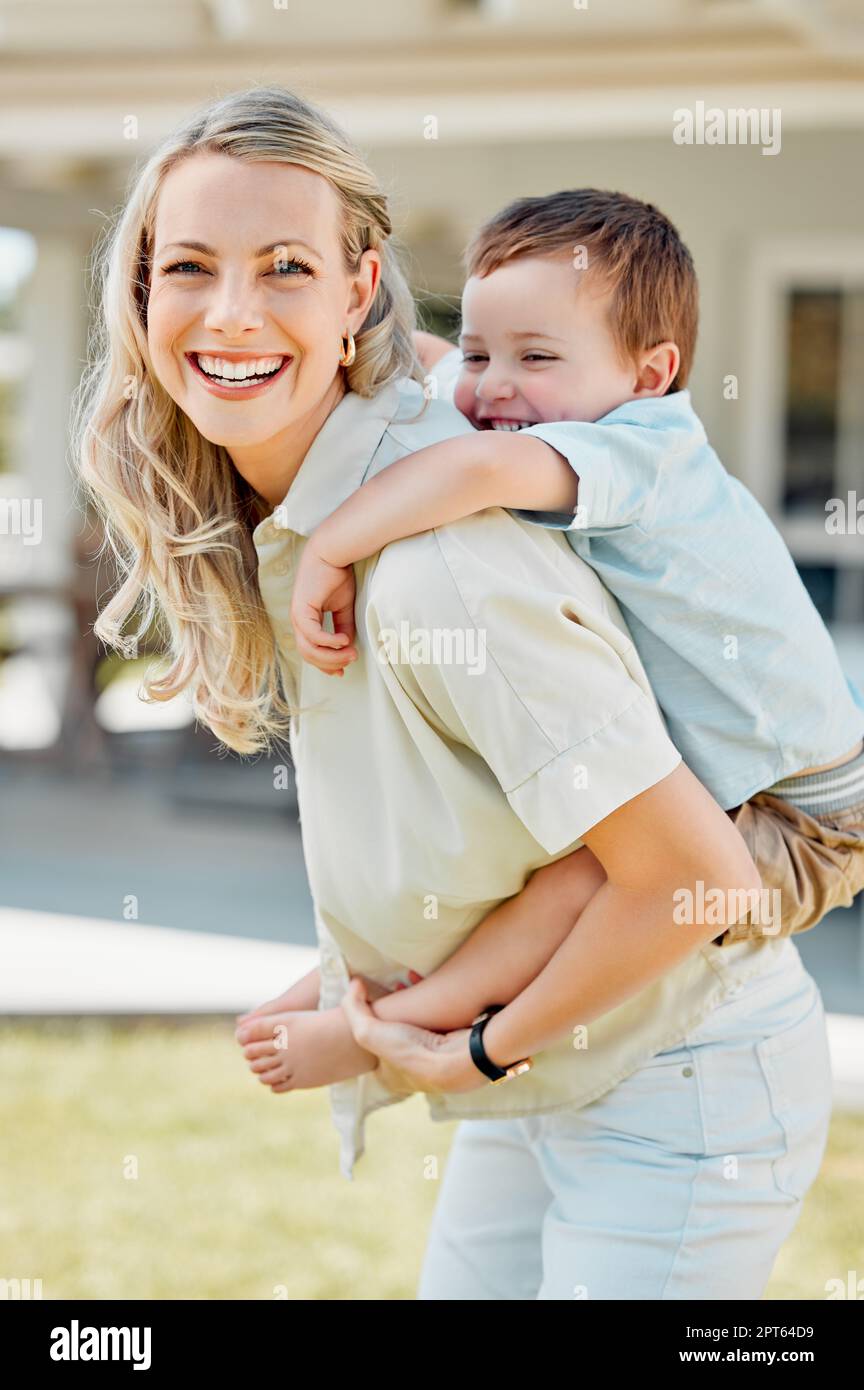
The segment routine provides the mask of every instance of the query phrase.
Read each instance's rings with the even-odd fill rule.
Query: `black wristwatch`
[[[472,1060],[481,1072],[488,1077],[492,1084],[498,1084],[514,1076],[524,1073],[531,1069],[533,1062],[531,1057],[524,1058],[504,1068],[500,1067],[490,1059],[486,1053],[482,1038],[485,1027],[492,1015],[502,1009],[502,1005],[490,1005],[474,1020],[469,1039],[469,1047]]]

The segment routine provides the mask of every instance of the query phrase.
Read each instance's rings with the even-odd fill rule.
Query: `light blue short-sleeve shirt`
[[[725,809],[736,806],[758,791],[803,768],[828,763],[851,749],[864,733],[864,696],[843,672],[830,635],[807,592],[780,533],[751,493],[723,468],[685,391],[625,403],[596,422],[551,422],[523,429],[559,450],[579,476],[579,502],[574,514],[512,510],[519,519],[564,530],[572,549],[591,566],[617,598],[674,741],[689,766]],[[452,394],[461,354],[453,351],[435,365],[440,395]]]

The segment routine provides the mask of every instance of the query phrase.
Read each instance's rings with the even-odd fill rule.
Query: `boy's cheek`
[[[459,411],[477,427],[473,415],[475,403],[475,397],[473,388],[469,382],[463,382],[461,376],[457,381],[454,391],[453,403]]]

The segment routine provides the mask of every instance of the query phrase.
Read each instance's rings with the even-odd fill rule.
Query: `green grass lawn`
[[[353,1183],[342,1178],[326,1092],[315,1091],[274,1096],[248,1073],[229,1024],[206,1021],[175,1027],[151,1021],[130,1027],[96,1021],[0,1025],[2,1092],[2,1197],[0,1201],[0,1278],[41,1279],[45,1299],[413,1299],[436,1188],[434,1157],[440,1177],[455,1125],[431,1122],[421,1096],[377,1112],[366,1122],[367,1153],[358,1162]],[[835,1115],[826,1161],[796,1230],[777,1260],[768,1298],[823,1298],[825,1281],[863,1268],[864,1115]]]

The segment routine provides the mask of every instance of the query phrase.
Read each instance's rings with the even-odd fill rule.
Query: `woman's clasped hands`
[[[356,1042],[363,1049],[379,1058],[378,1073],[383,1084],[395,1092],[466,1092],[490,1084],[473,1062],[469,1049],[470,1028],[438,1032],[411,1024],[380,1019],[374,1013],[368,999],[368,984],[364,977],[355,974],[351,979],[346,993],[340,1002]]]

